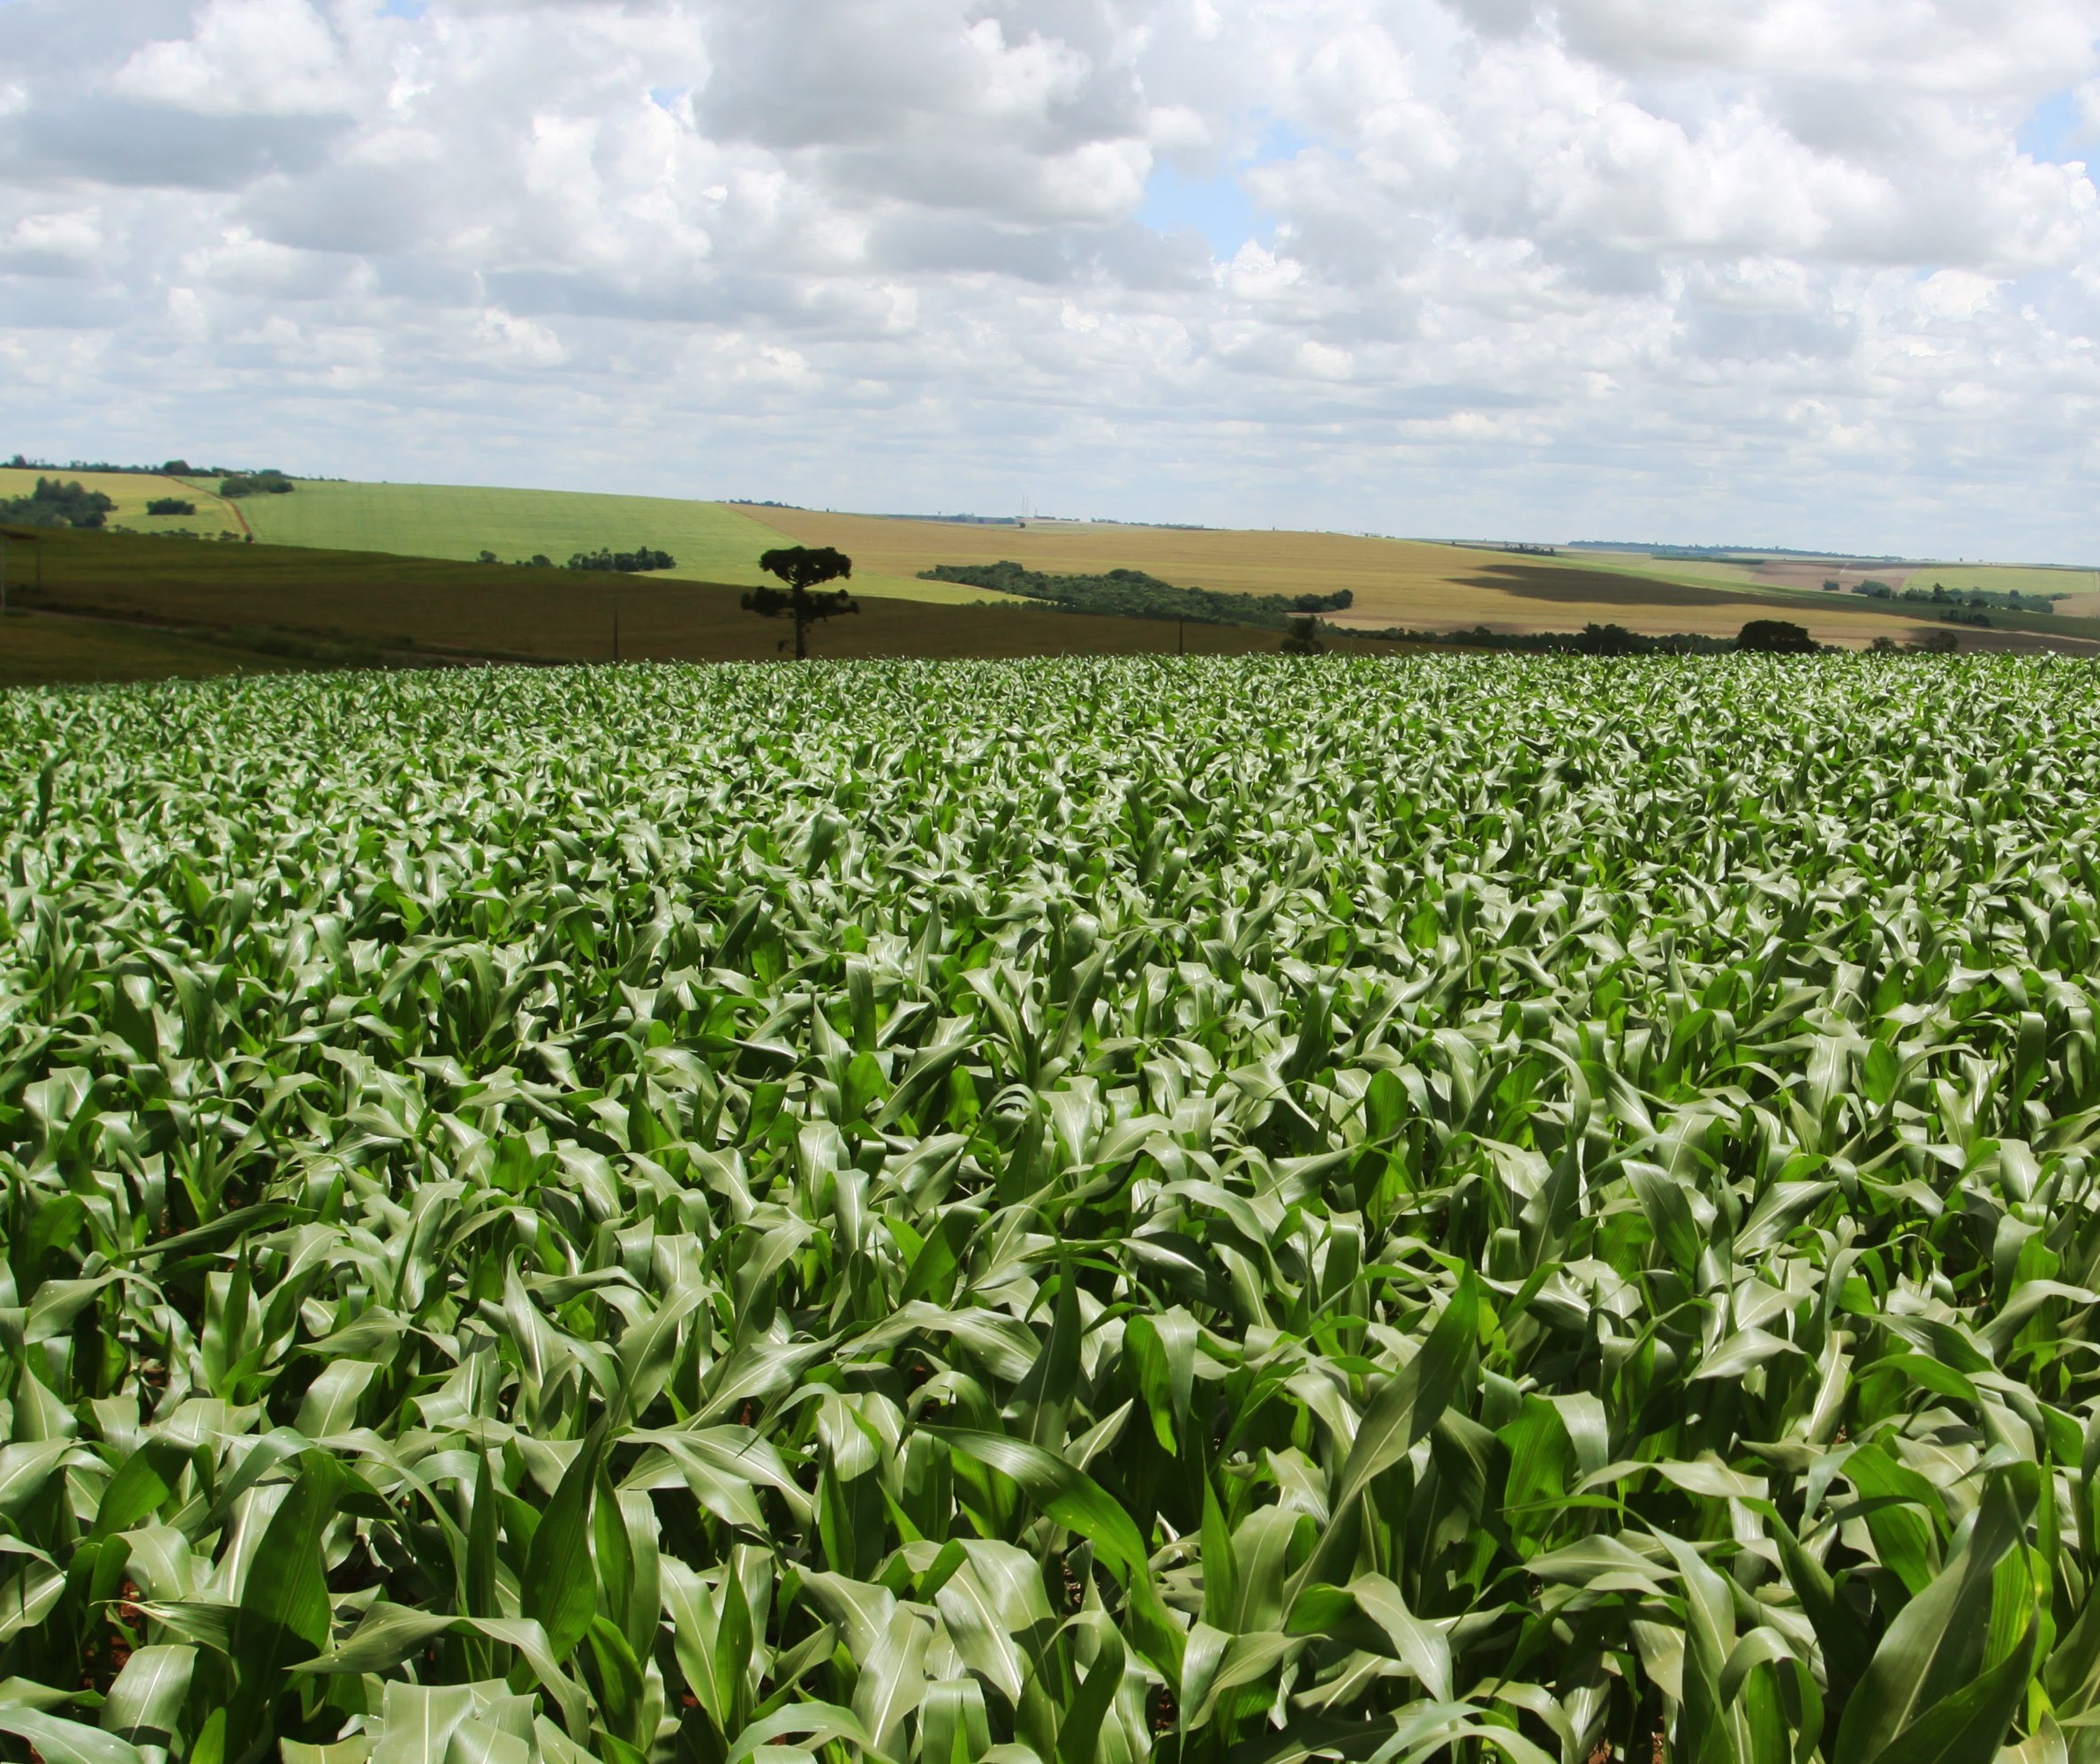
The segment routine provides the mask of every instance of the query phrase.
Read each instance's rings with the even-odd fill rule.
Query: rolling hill
[[[851,587],[865,599],[960,606],[1000,599],[981,587],[920,579],[933,566],[1013,562],[1060,575],[1137,569],[1177,584],[1254,594],[1351,593],[1354,604],[1333,621],[1344,628],[1530,632],[1615,622],[1639,632],[1731,636],[1749,618],[1789,618],[1824,642],[1861,648],[1882,635],[1907,641],[1932,623],[1920,608],[1820,592],[1822,580],[1930,578],[1950,586],[2068,592],[2057,617],[1993,615],[1991,633],[1964,633],[1966,647],[2029,646],[2041,636],[2077,646],[2100,634],[2100,576],[2090,570],[1932,564],[1872,567],[1789,556],[1693,559],[1584,550],[1546,556],[1487,547],[1304,531],[1176,528],[1073,522],[983,524],[588,492],[300,479],[292,494],[222,498],[215,477],[65,472],[116,500],[111,525],[132,533],[249,538],[283,557],[273,568],[286,604],[246,607],[244,621],[297,628],[307,571],[289,562],[299,552],[335,554],[334,571],[361,568],[394,580],[382,558],[439,561],[455,568],[444,592],[478,609],[496,589],[456,569],[492,551],[525,602],[595,604],[575,575],[535,570],[512,579],[507,567],[539,554],[560,564],[575,552],[646,544],[675,555],[675,568],[627,582],[637,608],[706,583],[737,588],[766,581],[756,560],[777,545],[837,545],[857,561]],[[445,645],[458,621],[446,606],[391,601],[393,629],[377,635]],[[147,501],[178,494],[196,502],[193,516],[148,516]],[[0,498],[26,494],[37,472],[0,468]],[[221,544],[176,570],[233,569]],[[480,612],[469,611],[464,628],[479,634]],[[486,634],[465,638],[466,648],[487,647]]]

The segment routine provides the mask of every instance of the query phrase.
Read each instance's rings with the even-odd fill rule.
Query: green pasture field
[[[763,552],[795,542],[745,515],[719,503],[652,497],[511,488],[300,480],[292,494],[241,498],[240,506],[259,542],[472,562],[487,548],[508,563],[543,554],[559,566],[575,553],[646,545],[669,552],[678,562],[661,577],[751,585],[774,581],[757,567]],[[852,580],[856,592],[948,602],[989,598],[981,592],[939,592],[945,584],[911,584],[863,571]]]
[[[31,494],[40,477],[56,477],[110,496],[117,507],[106,516],[110,524],[145,533],[185,533],[206,541],[216,541],[222,533],[243,534],[235,503],[215,495],[216,479],[181,479],[156,474],[57,471],[0,467],[0,499],[11,500]],[[150,516],[144,511],[147,501],[165,497],[192,501],[198,509],[195,516]]]
[[[72,1764],[2090,1764],[2100,1728],[2100,690],[2081,662],[1900,657],[1300,661],[1279,657],[315,674],[0,697],[0,1751]]]

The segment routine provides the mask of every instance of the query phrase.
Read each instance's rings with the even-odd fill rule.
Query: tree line
[[[616,552],[606,547],[592,553],[578,552],[572,554],[564,567],[572,570],[640,573],[669,569],[676,567],[676,559],[667,552],[643,545],[631,551]]]
[[[253,495],[290,494],[295,487],[294,481],[275,470],[264,470],[260,471],[230,474],[222,479],[217,494],[227,499],[237,499]]]
[[[27,526],[54,528],[100,529],[106,524],[106,516],[117,506],[107,494],[85,488],[78,480],[68,482],[40,476],[30,495],[0,501],[0,519]]]
[[[563,567],[570,570],[625,573],[644,573],[676,568],[676,559],[666,551],[642,546],[628,552],[601,548],[596,552],[575,552]],[[530,558],[513,560],[515,567],[555,568],[547,554],[534,554]],[[482,563],[497,563],[502,561],[493,549],[483,548],[476,560]]]
[[[1978,613],[1991,608],[2045,614],[2056,612],[2055,598],[2013,590],[1949,589],[1936,581],[1929,590],[1913,584],[1900,591],[1885,581],[1870,578],[1854,586],[1851,592],[1877,600],[1898,600],[1953,610],[1947,615],[1960,622],[1989,624],[1988,618],[1964,618],[1963,612]],[[1837,592],[1840,585],[1836,580],[1825,580],[1822,585],[1826,592]]]
[[[1296,618],[1347,609],[1354,601],[1348,589],[1329,594],[1258,595],[1178,586],[1139,570],[1121,568],[1099,575],[1055,575],[1032,570],[1010,560],[991,564],[939,565],[918,573],[921,578],[979,587],[1048,603],[1069,611],[1288,629]]]

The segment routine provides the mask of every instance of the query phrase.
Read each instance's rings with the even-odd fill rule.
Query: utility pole
[[[34,532],[0,528],[0,617],[5,617],[9,608],[9,540],[35,545],[37,540]],[[42,586],[42,553],[40,549],[35,554],[37,562],[36,586],[40,592]]]
[[[1177,656],[1185,656],[1185,617],[1177,617]]]
[[[613,597],[612,660],[616,664],[621,660],[620,601],[619,592],[616,586]]]

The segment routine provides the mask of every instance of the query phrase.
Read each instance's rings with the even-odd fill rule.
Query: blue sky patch
[[[1189,177],[1163,158],[1154,163],[1137,218],[1143,224],[1160,233],[1192,229],[1205,239],[1218,262],[1231,260],[1242,245],[1266,232],[1268,224],[1248,193],[1241,178],[1245,171],[1258,165],[1292,157],[1311,144],[1311,139],[1280,123],[1269,125],[1254,152],[1228,170],[1205,177]]]
[[[1204,177],[1189,177],[1166,161],[1160,161],[1152,168],[1137,217],[1141,223],[1162,234],[1192,229],[1206,240],[1215,260],[1229,260],[1258,230],[1258,215],[1235,171]]]
[[[2038,105],[2020,130],[2016,138],[2019,148],[2038,161],[2058,162],[2088,157],[2095,139],[2094,132],[2086,124],[2075,93],[2066,90],[2051,95]]]

